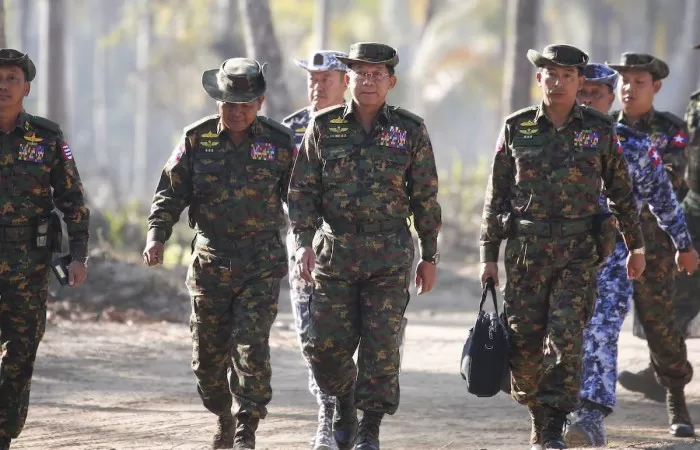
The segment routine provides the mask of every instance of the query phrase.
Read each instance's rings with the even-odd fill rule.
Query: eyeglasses
[[[371,82],[376,82],[378,83],[383,81],[391,75],[387,72],[360,72],[350,71],[351,75],[360,80]]]

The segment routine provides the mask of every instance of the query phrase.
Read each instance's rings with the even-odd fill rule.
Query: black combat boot
[[[383,417],[384,413],[368,412],[364,412],[363,416],[359,424],[359,429],[357,441],[356,450],[380,450],[379,439],[379,433],[381,421]]]
[[[669,433],[676,437],[691,437],[695,436],[694,429],[686,404],[683,388],[673,388],[668,390],[666,396],[667,410],[670,424]]]
[[[0,437],[0,450],[9,450],[10,448],[11,439],[10,438]]]
[[[563,437],[564,427],[566,421],[567,413],[563,411],[554,408],[548,407],[544,407],[544,420],[542,426],[542,447],[544,450],[551,449],[565,449],[566,447]]]
[[[233,447],[235,427],[235,420],[232,414],[230,412],[220,415],[218,418],[217,430],[213,438],[212,449],[232,449]],[[0,450],[3,448],[0,445]]]
[[[544,408],[539,405],[534,405],[529,407],[528,408],[532,422],[530,441],[531,445],[530,450],[542,450],[542,428],[544,420]]]
[[[650,364],[647,368],[635,373],[627,371],[624,371],[619,374],[618,380],[622,387],[630,391],[635,392],[642,393],[645,397],[658,402],[665,402],[666,394],[664,387],[657,382],[654,370]]]
[[[259,424],[259,418],[254,418],[247,414],[239,414],[237,417],[237,424],[234,439],[234,450],[255,449],[255,433]]]
[[[357,438],[358,428],[357,411],[355,407],[354,390],[351,390],[350,393],[342,397],[336,397],[334,418],[333,425],[333,434],[336,442],[340,450],[351,450],[355,443]]]

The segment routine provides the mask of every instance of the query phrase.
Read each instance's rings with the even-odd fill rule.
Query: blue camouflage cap
[[[347,54],[343,52],[330,50],[320,50],[313,53],[308,60],[294,60],[294,63],[299,67],[311,72],[332,71],[347,71],[347,66],[336,57],[347,57]]]
[[[614,89],[616,88],[618,77],[618,73],[614,70],[602,64],[590,63],[584,69],[584,73],[585,81],[602,84],[605,84]]]

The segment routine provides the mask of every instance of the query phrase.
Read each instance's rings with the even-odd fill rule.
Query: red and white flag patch
[[[70,148],[67,143],[64,142],[61,147],[63,155],[66,160],[72,160],[73,158],[72,152]]]

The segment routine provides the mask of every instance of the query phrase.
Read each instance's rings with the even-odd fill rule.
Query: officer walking
[[[60,219],[52,211],[55,207],[63,213],[69,237],[71,262],[69,266],[69,282],[73,287],[85,282],[88,247],[89,211],[85,205],[83,189],[73,154],[58,124],[41,117],[30,115],[24,111],[23,100],[30,92],[30,85],[36,74],[35,66],[28,55],[13,49],[0,49],[0,172],[0,203],[2,210],[0,217],[0,293],[0,345],[2,349],[0,363],[0,450],[9,450],[11,441],[20,435],[27,416],[33,367],[39,344],[44,335],[51,256],[52,251],[60,251]]]
[[[616,402],[617,361],[619,333],[629,309],[629,299],[632,294],[632,281],[626,276],[625,263],[628,253],[623,241],[618,239],[614,252],[604,263],[598,274],[598,295],[593,314],[584,332],[582,385],[580,394],[582,405],[576,412],[577,421],[568,427],[565,434],[566,444],[571,447],[600,447],[608,445],[603,421],[614,409]],[[618,122],[616,129],[633,183],[633,191],[639,210],[644,203],[648,204],[652,213],[662,229],[669,235],[676,249],[679,269],[691,272],[697,270],[697,254],[693,248],[683,212],[677,200],[662,164],[660,154],[652,145],[650,137]],[[619,75],[613,70],[601,64],[588,64],[584,71],[585,83],[578,96],[580,103],[588,105],[603,113],[608,112],[615,98],[614,92]]]
[[[695,247],[700,246],[700,130],[700,89],[692,94],[685,115],[685,122],[688,130],[689,142],[686,152],[688,161],[684,178],[688,192],[682,203],[686,216]],[[700,288],[700,272],[692,275],[679,274],[676,280],[676,319],[681,331],[687,336],[698,330],[690,330],[691,321],[697,317],[700,310],[700,300],[697,295]],[[700,49],[700,45],[696,45],[694,49]]]
[[[399,404],[399,339],[402,319],[409,300],[410,273],[414,256],[414,248],[407,220],[412,214],[420,242],[422,260],[415,271],[418,294],[429,291],[434,287],[438,260],[437,239],[441,223],[441,211],[437,200],[438,182],[432,146],[423,120],[407,110],[386,104],[386,97],[397,81],[393,71],[399,60],[395,49],[380,43],[361,42],[352,45],[348,57],[339,57],[349,68],[346,79],[353,101],[317,112],[309,123],[293,172],[289,192],[289,212],[295,238],[296,263],[304,279],[315,284],[310,303],[309,337],[304,347],[318,385],[325,394],[336,397],[333,431],[339,449],[351,449],[357,440],[357,450],[379,450],[379,427],[384,414],[395,414]],[[358,431],[357,408],[364,412]],[[352,359],[359,344],[358,365]]]
[[[296,144],[298,150],[312,115],[316,111],[344,103],[346,66],[336,58],[340,56],[347,57],[346,53],[335,51],[317,51],[307,60],[294,60],[295,64],[307,72],[307,90],[310,106],[301,109],[286,117],[282,123],[293,130]],[[289,261],[289,272],[290,294],[296,329],[302,349],[308,338],[309,316],[309,299],[314,285],[303,280],[295,265],[294,256],[296,250],[294,236],[290,227],[286,242]],[[317,431],[312,443],[312,450],[332,450],[337,448],[332,432],[332,421],[335,401],[333,397],[323,393],[318,386],[309,365],[309,390],[315,397],[319,406]]]
[[[577,48],[566,45],[549,45],[542,53],[529,49],[527,57],[538,68],[537,81],[543,96],[542,103],[516,112],[507,117],[499,138],[486,194],[480,240],[483,284],[489,277],[498,283],[498,257],[501,240],[507,239],[505,254],[506,283],[505,292],[506,312],[514,346],[511,356],[511,391],[514,399],[528,407],[532,420],[531,444],[536,448],[565,448],[562,435],[566,416],[578,407],[581,376],[582,332],[593,310],[596,293],[596,274],[599,263],[605,256],[600,229],[610,229],[599,201],[603,185],[611,200],[628,250],[627,275],[636,279],[644,270],[643,241],[626,161],[619,151],[613,122],[609,116],[576,104],[576,94],[583,84],[583,71],[589,56]]]
[[[650,352],[650,367],[636,374],[625,371],[617,378],[622,386],[631,391],[644,391],[646,386],[656,386],[655,376],[664,388],[657,396],[663,398],[665,393],[671,434],[678,436],[692,436],[694,432],[692,422],[685,402],[684,387],[692,378],[693,372],[692,365],[688,362],[684,335],[675,320],[675,280],[677,272],[674,259],[675,249],[671,239],[660,227],[647,206],[642,209],[640,219],[647,249],[647,261],[655,268],[634,282],[633,297],[636,315],[644,330]],[[623,53],[619,64],[606,64],[611,68],[619,72],[621,76],[619,89],[622,111],[614,114],[616,120],[651,136],[652,144],[659,154],[678,198],[682,198],[686,192],[683,177],[686,165],[685,148],[688,142],[687,131],[682,120],[671,113],[656,111],[653,106],[653,101],[669,71],[668,64],[651,55],[636,53]]]
[[[259,420],[265,418],[272,393],[269,340],[270,329],[276,317],[280,283],[287,270],[287,262],[279,231],[285,225],[282,203],[285,198],[292,165],[294,145],[290,129],[259,114],[266,88],[263,65],[252,59],[233,58],[223,62],[219,69],[205,71],[202,78],[203,89],[217,102],[219,114],[206,117],[186,127],[178,144],[164,168],[156,190],[148,223],[149,233],[143,257],[149,266],[162,263],[164,246],[185,207],[189,207],[189,223],[197,233],[193,244],[194,257],[187,276],[187,285],[192,299],[191,332],[193,344],[193,370],[197,379],[197,389],[205,407],[219,417],[212,448],[254,449]],[[231,411],[234,398],[237,426]]]

